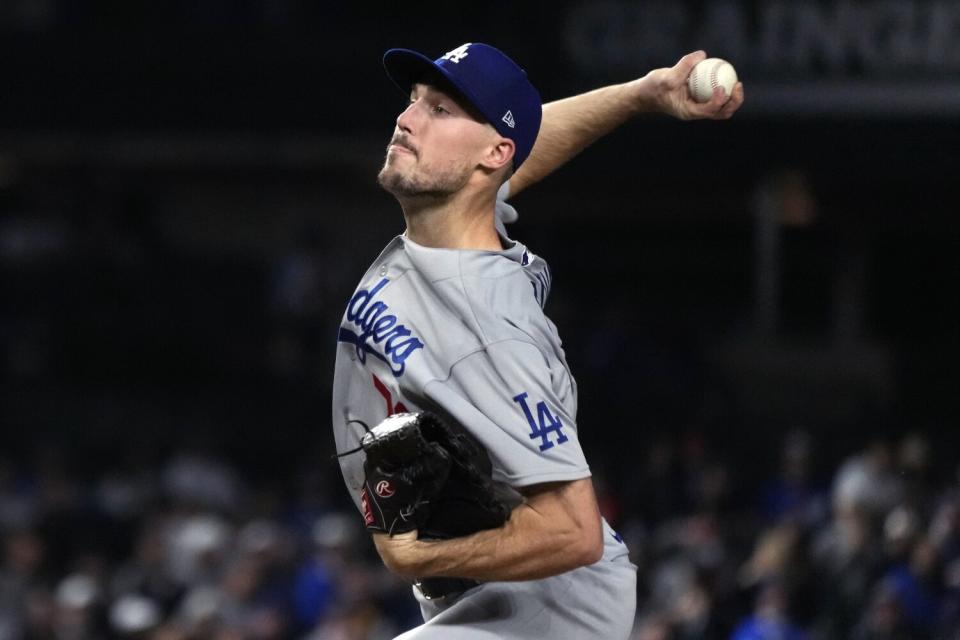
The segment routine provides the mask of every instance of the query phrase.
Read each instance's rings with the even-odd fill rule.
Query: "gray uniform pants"
[[[548,638],[552,640],[574,640],[600,638],[607,640],[624,640],[629,637],[633,625],[636,602],[636,567],[624,558],[613,560],[602,560],[590,566],[542,580],[519,582],[495,582],[482,584],[460,595],[436,600],[426,600],[414,589],[426,623],[398,636],[396,640],[487,640]]]

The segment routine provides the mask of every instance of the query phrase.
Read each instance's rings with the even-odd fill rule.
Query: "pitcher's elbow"
[[[604,550],[603,533],[601,526],[597,526],[594,530],[593,526],[582,532],[578,552],[578,558],[579,566],[587,566],[596,563],[602,558]]]
[[[599,538],[586,547],[584,554],[584,566],[591,565],[597,562],[603,557],[604,547],[602,538]]]

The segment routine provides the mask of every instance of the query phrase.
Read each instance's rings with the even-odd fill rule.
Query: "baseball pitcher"
[[[392,49],[383,56],[387,73],[410,100],[398,117],[378,180],[399,201],[407,228],[373,261],[347,304],[339,330],[333,396],[333,428],[345,483],[387,567],[410,581],[426,622],[399,637],[407,639],[540,638],[627,638],[634,622],[636,574],[623,541],[600,516],[587,462],[578,440],[577,388],[556,329],[543,310],[554,281],[547,263],[524,244],[509,238],[503,223],[517,216],[505,199],[547,175],[588,145],[638,113],[656,111],[684,119],[730,117],[744,100],[740,84],[729,97],[720,89],[707,104],[693,101],[685,80],[704,52],[689,53],[675,67],[656,70],[639,79],[544,105],[524,71],[499,50],[482,43],[467,43],[434,60],[410,50]]]

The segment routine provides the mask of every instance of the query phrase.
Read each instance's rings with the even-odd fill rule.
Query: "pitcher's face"
[[[409,105],[397,118],[395,130],[388,147],[384,164],[377,178],[383,188],[399,197],[429,196],[438,197],[448,196],[462,189],[476,168],[484,151],[497,136],[493,127],[480,119],[450,93],[432,85],[418,83],[412,88]]]

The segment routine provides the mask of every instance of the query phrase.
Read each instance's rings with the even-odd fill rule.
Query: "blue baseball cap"
[[[540,95],[530,82],[524,70],[498,49],[484,43],[466,43],[448,52],[435,60],[412,50],[395,48],[384,53],[383,63],[388,75],[401,90],[408,94],[413,84],[437,75],[444,80],[474,108],[504,137],[511,139],[515,144],[514,169],[518,168],[529,155],[538,134],[542,116],[542,107]]]

